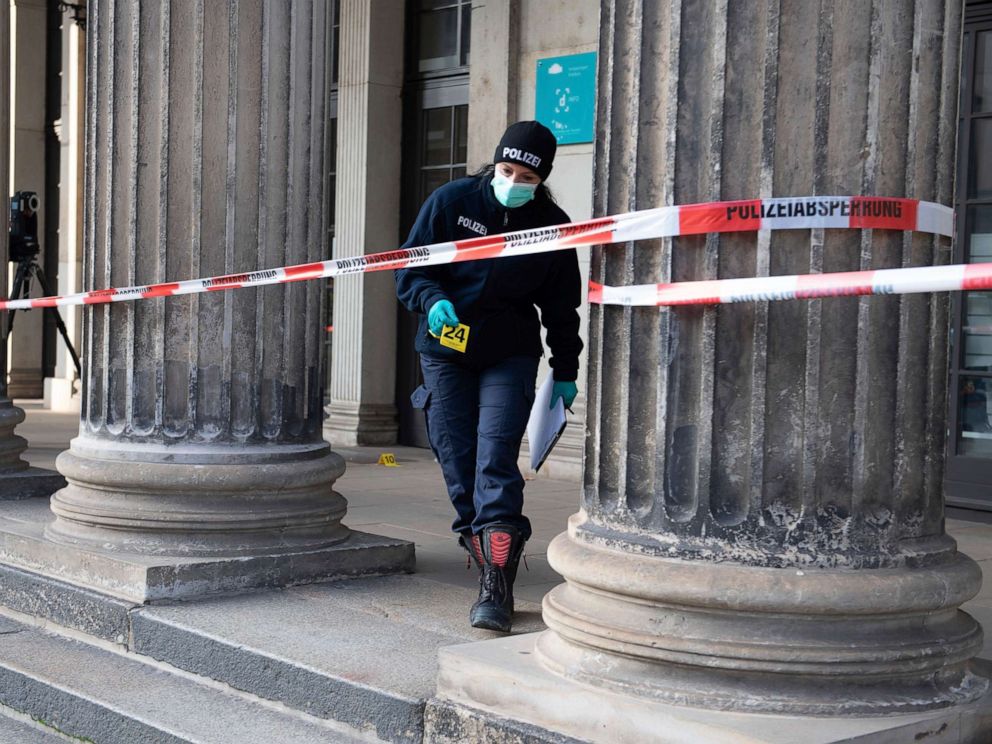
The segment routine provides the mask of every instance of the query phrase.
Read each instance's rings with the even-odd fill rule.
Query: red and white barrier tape
[[[663,306],[729,303],[802,299],[859,295],[875,295],[992,289],[992,263],[906,268],[837,273],[694,281],[675,283],[612,287],[590,282],[589,301],[595,304],[633,306]]]
[[[910,199],[875,197],[819,196],[708,203],[658,208],[580,222],[360,256],[238,274],[122,288],[113,288],[55,297],[0,301],[0,310],[95,304],[217,291],[420,266],[548,252],[574,247],[718,232],[823,228],[872,228],[917,231],[949,236],[953,233],[953,210],[938,204]]]

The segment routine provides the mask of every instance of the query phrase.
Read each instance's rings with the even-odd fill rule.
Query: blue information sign
[[[597,62],[597,52],[539,59],[537,64],[535,118],[550,129],[555,135],[559,144],[592,142],[594,138],[595,90]]]

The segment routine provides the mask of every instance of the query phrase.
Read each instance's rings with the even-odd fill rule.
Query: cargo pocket
[[[410,396],[411,403],[413,408],[418,410],[422,410],[424,414],[424,423],[428,441],[433,454],[436,460],[440,462],[438,453],[431,434],[429,409],[430,405],[431,393],[423,383]]]
[[[410,398],[413,408],[420,410],[426,410],[431,395],[429,390],[422,384],[411,394]]]
[[[517,443],[518,447],[524,435],[530,416],[535,398],[535,384],[524,381],[518,386],[514,385],[510,388],[517,396],[507,396],[502,426]]]

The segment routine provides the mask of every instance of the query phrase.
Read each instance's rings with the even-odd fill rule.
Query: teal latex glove
[[[428,313],[428,322],[430,333],[436,337],[440,336],[444,326],[457,326],[460,322],[455,312],[453,304],[447,300],[440,300],[432,305]]]
[[[558,398],[562,398],[564,407],[569,410],[577,395],[578,391],[576,383],[571,381],[555,381],[553,384],[550,407],[553,409]]]

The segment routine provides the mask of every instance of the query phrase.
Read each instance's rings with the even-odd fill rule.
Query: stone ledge
[[[123,644],[127,642],[130,628],[129,613],[137,604],[96,592],[38,574],[0,564],[0,605],[22,613],[34,616],[114,643]]]
[[[0,500],[16,500],[41,497],[48,497],[58,490],[66,486],[65,478],[56,471],[39,468],[30,467],[26,469],[0,475]]]
[[[484,742],[488,744],[583,744],[583,740],[573,738],[542,729],[533,725],[485,714],[464,706],[435,699],[428,702],[425,712],[425,744],[462,744],[466,742]]]
[[[0,564],[37,574],[139,604],[152,601],[193,598],[201,596],[324,581],[340,578],[413,572],[415,565],[414,544],[406,541],[355,531],[344,541],[319,550],[229,558],[157,556],[98,551],[54,542],[44,537],[44,528],[52,514],[46,509],[35,518],[22,521],[0,518]]]
[[[730,741],[752,744],[900,744],[915,741],[945,744],[980,744],[992,737],[992,693],[975,702],[917,714],[869,718],[839,718],[730,713],[670,705],[579,684],[551,673],[538,663],[535,652],[537,633],[441,649],[436,706],[455,705],[485,719],[497,732],[522,723],[554,734],[589,742],[607,744],[623,741],[653,741],[662,744],[725,744]],[[429,728],[427,741],[452,742],[441,728],[435,736]],[[991,663],[977,660],[980,674],[990,674]],[[492,741],[521,742],[529,740],[497,737]],[[451,717],[441,711],[437,720],[444,722]],[[556,742],[552,737],[533,742]]]

